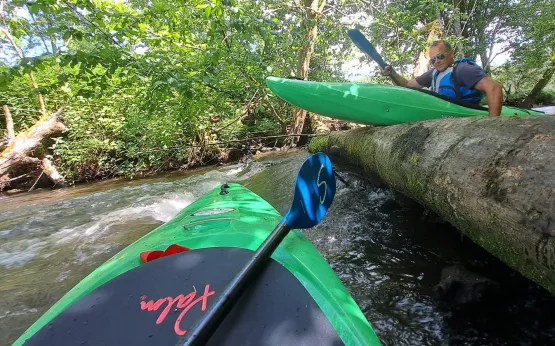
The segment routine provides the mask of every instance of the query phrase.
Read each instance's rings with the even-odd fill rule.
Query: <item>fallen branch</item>
[[[28,191],[28,192],[32,192],[30,191],[34,190],[35,187],[38,182],[44,173],[44,170],[43,170],[36,180],[35,182]]]
[[[10,183],[16,180],[29,176],[29,174],[24,174],[14,178],[9,178],[7,175],[3,176],[0,177],[0,191],[2,191],[8,187],[9,185],[10,187]]]
[[[275,109],[271,103],[272,102],[268,102],[269,105],[273,112],[274,117],[280,124],[283,128],[285,126],[285,122],[281,119],[275,110]]]
[[[2,181],[2,183],[6,183],[10,182],[26,177],[30,175],[31,174],[25,173],[27,174],[23,174],[19,176],[12,178],[9,179],[5,181]]]
[[[248,110],[240,115],[235,119],[226,125],[220,128],[213,131],[211,132],[215,134],[218,133],[223,130],[229,127],[238,121],[242,120],[247,114],[248,116]]]
[[[229,127],[233,124],[245,118],[249,113],[249,108],[251,104],[257,95],[258,94],[258,90],[256,90],[256,91],[247,104],[247,110],[240,115],[235,119],[223,127],[222,127],[211,132],[215,134]]]
[[[42,140],[56,133],[64,132],[65,126],[56,119],[61,113],[61,109],[50,115],[46,115],[40,118],[37,123],[27,130],[17,135],[15,139],[8,145],[0,155],[0,177],[22,165],[32,163],[37,163],[39,159],[28,156],[32,151],[40,145]]]

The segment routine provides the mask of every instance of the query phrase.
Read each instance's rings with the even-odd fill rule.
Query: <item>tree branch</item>
[[[268,101],[268,103],[273,112],[274,117],[283,127],[285,124],[285,123],[279,116],[275,110],[275,109],[271,103],[271,102]]]
[[[2,30],[5,34],[8,39],[11,43],[13,48],[17,53],[22,60],[24,57],[22,50],[20,49],[11,35],[9,31],[9,26],[8,26],[4,10],[5,6],[6,0],[0,0],[0,15],[2,19],[4,26]],[[42,95],[38,92],[38,99],[42,114],[46,114],[46,111],[44,101]],[[31,80],[33,86],[35,90],[38,89],[38,86],[32,72],[29,72],[29,76]]]

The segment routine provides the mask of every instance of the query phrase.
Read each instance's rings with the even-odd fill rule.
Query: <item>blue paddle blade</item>
[[[349,36],[353,42],[360,50],[368,55],[383,69],[386,65],[383,59],[374,47],[359,30],[355,29],[351,29],[348,33]]]
[[[293,202],[290,209],[284,218],[284,222],[290,229],[307,228],[315,226],[324,217],[334,198],[336,189],[336,182],[331,161],[327,155],[323,153],[318,153],[309,157],[303,164],[299,172],[297,177]]]

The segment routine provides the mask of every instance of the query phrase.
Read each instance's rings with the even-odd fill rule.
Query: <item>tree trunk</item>
[[[321,15],[327,0],[322,0],[321,4],[319,4],[319,0],[304,0],[303,2],[307,12],[307,17],[311,24],[303,40],[303,43],[299,53],[296,73],[298,78],[305,80],[307,79],[311,56],[314,50],[318,31],[318,19]],[[293,125],[290,129],[289,134],[292,135],[298,135],[302,133],[307,113],[306,109],[296,108],[294,112]],[[299,142],[300,138],[299,136],[290,137],[290,144],[295,145]]]
[[[48,37],[50,41],[51,45],[52,51],[53,56],[58,56],[59,52],[59,50],[57,44],[57,39],[55,35],[49,35]],[[56,20],[52,14],[50,14],[46,17],[47,19],[46,20],[50,28],[54,28],[55,26]]]
[[[555,295],[555,162],[555,117],[508,117],[502,118],[472,117],[468,118],[446,119],[376,128],[365,127],[344,132],[336,132],[314,139],[309,146],[311,151],[332,152],[332,146],[338,146],[348,160],[363,168],[369,174],[376,174],[392,188],[421,203],[455,226],[471,239],[510,266],[541,285]]]
[[[485,49],[483,49],[480,53],[480,59],[482,63],[482,66],[486,74],[490,74],[491,73],[491,69],[489,63],[489,59]]]
[[[5,117],[6,127],[6,133],[7,145],[8,145],[14,140],[15,136],[13,120],[9,109],[8,105],[4,105],[2,106]]]
[[[461,27],[461,20],[460,22],[461,15],[461,11],[459,7],[457,7],[461,4],[459,0],[459,4],[456,5],[455,10],[453,16],[455,35],[460,39],[463,38],[463,33]],[[456,56],[461,58],[465,56],[464,48],[461,42],[456,43]]]
[[[552,60],[549,66],[542,76],[540,80],[536,83],[534,87],[528,96],[526,96],[524,100],[520,103],[520,107],[525,108],[531,108],[537,98],[546,85],[548,84],[555,73],[555,60]]]
[[[479,35],[478,40],[477,48],[478,52],[482,65],[482,67],[486,73],[486,74],[490,74],[490,65],[489,67],[490,59],[490,54],[488,54],[488,50],[487,48],[485,32],[484,32]]]
[[[42,116],[33,126],[26,131],[18,134],[11,144],[7,146],[0,155],[0,177],[6,175],[11,171],[23,165],[31,163],[39,163],[41,160],[29,156],[33,150],[40,145],[42,140],[54,134],[65,131],[65,126],[57,119],[62,110],[60,110],[50,115]]]

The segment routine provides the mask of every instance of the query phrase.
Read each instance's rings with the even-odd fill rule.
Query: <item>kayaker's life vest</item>
[[[469,88],[458,83],[454,77],[456,73],[457,67],[460,62],[466,62],[469,64],[480,67],[475,62],[467,58],[465,58],[456,60],[452,67],[449,67],[447,71],[443,75],[439,81],[438,85],[437,80],[440,72],[436,71],[434,72],[431,87],[432,91],[445,96],[455,99],[478,104],[484,96],[484,93],[478,90]],[[437,83],[438,87],[436,88]]]

